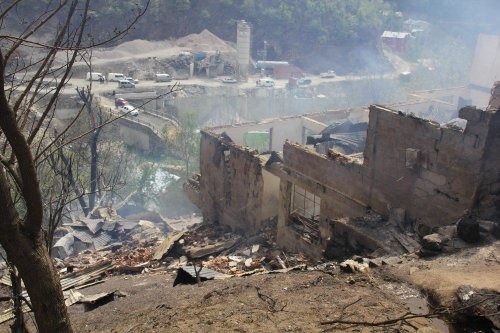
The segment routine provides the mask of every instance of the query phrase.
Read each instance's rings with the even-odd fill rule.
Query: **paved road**
[[[222,82],[222,78],[211,79],[205,78],[194,77],[187,80],[183,80],[168,82],[157,82],[150,80],[144,80],[137,84],[136,89],[143,91],[146,89],[165,88],[176,83],[180,86],[199,85],[211,87],[229,87],[236,86],[241,89],[248,89],[256,87],[256,82],[259,78],[259,76],[250,76],[247,82],[242,82],[231,84]],[[321,78],[318,76],[308,76],[312,81],[311,85],[314,86],[330,82],[355,81],[369,79],[393,78],[397,77],[398,73],[386,73],[388,74],[376,75],[359,75],[337,76],[333,78]],[[91,83],[93,91],[97,93],[111,92],[114,90],[117,92],[133,92],[135,88],[119,89],[116,82],[99,83],[95,81]],[[73,79],[69,82],[76,86],[85,86],[90,83],[84,79]],[[275,80],[275,88],[285,88],[289,80]],[[264,87],[261,89],[269,89]]]

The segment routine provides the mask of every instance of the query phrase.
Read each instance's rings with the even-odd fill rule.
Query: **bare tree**
[[[187,110],[179,115],[179,126],[165,129],[167,140],[171,148],[171,152],[177,155],[184,163],[186,180],[188,179],[190,174],[190,166],[192,165],[193,159],[199,156],[199,148],[200,136],[197,131],[198,121],[198,115],[196,111],[192,110]]]
[[[122,37],[143,13],[145,9],[139,10],[128,26],[115,30],[113,36],[102,42],[92,37],[89,22],[90,0],[65,0],[44,2],[42,11],[28,12],[33,16],[24,18],[20,6],[27,2],[22,0],[3,0],[0,5],[0,213],[0,243],[6,252],[8,261],[16,267],[29,295],[39,332],[44,333],[64,333],[72,330],[58,276],[45,245],[42,229],[44,214],[44,199],[42,195],[38,170],[52,155],[73,139],[60,140],[66,136],[67,128],[54,138],[48,137],[58,101],[71,75],[75,62],[85,58],[91,48]],[[7,21],[20,23],[15,27],[5,27]]]

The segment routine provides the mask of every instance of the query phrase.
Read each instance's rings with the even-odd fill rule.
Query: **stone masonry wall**
[[[486,145],[484,163],[481,171],[482,177],[481,184],[476,199],[479,214],[484,218],[488,219],[500,217],[500,155],[500,114],[499,110],[500,104],[500,82],[496,82],[494,86],[487,111],[484,113],[483,118],[487,118],[489,122],[489,134],[486,140]]]
[[[205,219],[212,222],[217,222],[228,225],[234,230],[242,233],[251,234],[255,233],[259,230],[262,219],[262,212],[264,192],[264,187],[261,162],[253,150],[243,148],[230,142],[219,139],[215,134],[202,131],[200,158],[200,165],[201,177],[200,182],[201,208]]]
[[[402,114],[379,106],[371,106],[370,111],[370,119],[363,165],[359,164],[342,155],[326,156],[318,154],[302,146],[286,142],[284,149],[284,167],[309,179],[312,184],[321,184],[329,195],[318,193],[322,198],[321,215],[334,217],[340,215],[352,216],[358,211],[362,214],[361,207],[368,207],[382,214],[388,214],[390,208],[403,208],[410,219],[433,226],[451,224],[466,210],[473,208],[481,180],[480,171],[482,167],[490,116],[483,111],[473,108],[463,109],[460,114],[469,121],[464,133],[459,129],[443,128],[438,124]],[[303,183],[302,177],[295,177],[294,183]]]
[[[405,208],[408,217],[429,225],[444,225],[452,223],[466,210],[473,206],[474,198],[480,179],[480,171],[487,133],[487,122],[469,122],[464,132],[456,129],[444,128],[435,123],[425,121],[421,119],[403,115],[378,106],[371,106],[370,111],[370,119],[366,146],[364,154],[364,164],[370,185],[368,189],[369,205],[380,212],[385,213],[389,204],[392,208]],[[481,115],[483,111],[471,108],[466,111],[476,115]]]

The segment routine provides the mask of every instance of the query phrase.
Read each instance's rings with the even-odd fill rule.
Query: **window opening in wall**
[[[271,143],[272,129],[265,131],[248,131],[243,134],[243,144],[248,147],[255,149],[260,153],[262,153],[270,151]]]
[[[320,198],[312,193],[309,192],[303,188],[294,184],[292,189],[291,206],[290,212],[288,220],[291,227],[301,234],[302,238],[310,243],[319,239]]]

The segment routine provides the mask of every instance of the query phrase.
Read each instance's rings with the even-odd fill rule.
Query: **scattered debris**
[[[161,260],[164,256],[168,255],[168,253],[176,242],[182,238],[184,236],[185,232],[173,232],[157,247],[154,254],[152,258],[154,260]]]
[[[350,259],[343,261],[339,266],[341,270],[342,271],[348,273],[354,273],[358,272],[363,273],[367,273],[369,270],[369,266],[368,262],[363,262],[361,263],[351,259]]]
[[[106,293],[100,293],[98,294],[85,296],[77,302],[84,305],[84,308],[85,312],[90,311],[100,306],[108,303],[114,300],[115,293],[113,292],[110,292]]]
[[[500,293],[494,290],[480,289],[476,289],[470,286],[460,286],[456,292],[457,300],[454,307],[461,317],[483,317],[490,321],[495,327],[500,328],[500,314],[499,310],[500,298]]]

